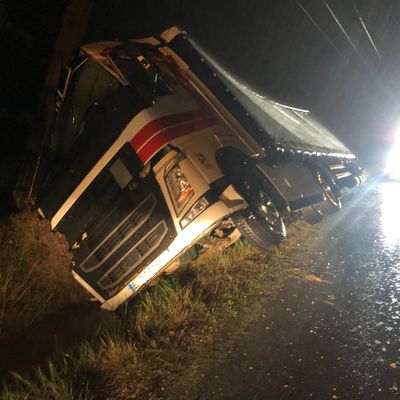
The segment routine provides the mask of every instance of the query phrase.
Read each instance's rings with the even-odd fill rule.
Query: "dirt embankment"
[[[11,368],[27,367],[36,361],[51,354],[55,347],[77,336],[71,333],[84,331],[84,325],[78,322],[81,316],[90,305],[87,301],[88,296],[72,277],[70,268],[71,260],[64,238],[60,234],[51,232],[48,222],[37,218],[33,213],[26,211],[13,215],[0,223],[0,343],[0,370],[4,371]]]

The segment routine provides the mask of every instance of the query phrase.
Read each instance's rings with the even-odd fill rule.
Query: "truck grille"
[[[138,175],[142,167],[141,162],[130,143],[126,143],[103,169],[68,211],[56,228],[64,234],[73,251],[74,271],[91,287],[104,298],[109,298],[130,281],[133,276],[159,256],[170,245],[177,235],[173,220],[160,187],[152,170],[144,178]]]
[[[120,224],[116,226],[80,264],[80,267],[86,272],[94,271],[96,269],[102,266],[104,262],[114,257],[130,244],[134,245],[137,231],[142,227],[153,212],[157,203],[154,194],[152,193],[137,206]]]
[[[117,284],[128,274],[132,273],[138,265],[148,258],[157,248],[160,245],[167,234],[168,228],[164,220],[162,220],[151,230],[144,235],[135,235],[119,249],[113,257],[117,261],[98,282],[99,286],[103,289],[109,289]]]

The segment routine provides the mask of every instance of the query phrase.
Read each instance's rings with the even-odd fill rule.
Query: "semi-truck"
[[[188,34],[176,27],[171,27],[158,36],[134,40],[104,41],[81,46],[61,76],[48,143],[52,159],[36,200],[37,212],[50,221],[51,228],[64,234],[73,255],[72,274],[105,309],[113,310],[166,272],[175,268],[180,257],[206,237],[230,235],[236,231],[263,252],[282,242],[286,236],[285,225],[295,213],[312,223],[319,221],[325,214],[340,209],[343,189],[363,182],[364,174],[352,152],[305,109],[287,106],[257,93],[235,79],[208,56]]]

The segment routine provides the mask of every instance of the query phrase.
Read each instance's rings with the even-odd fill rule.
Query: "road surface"
[[[344,209],[325,224],[321,237],[314,245],[321,247],[321,258],[314,267],[315,282],[289,280],[283,287],[278,300],[267,306],[257,320],[236,343],[232,352],[203,379],[200,399],[297,399],[364,399],[400,399],[400,206],[400,184],[392,183],[371,184],[369,190],[364,189],[345,204]],[[316,263],[311,259],[305,262]]]

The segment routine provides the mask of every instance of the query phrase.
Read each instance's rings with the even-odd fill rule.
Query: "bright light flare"
[[[400,209],[399,205],[400,193],[400,183],[394,182],[389,182],[382,184],[380,190],[382,195],[381,212],[381,220],[380,222],[382,234],[384,235],[386,245],[390,247],[395,246],[400,244]]]
[[[388,155],[385,171],[385,174],[389,179],[398,180],[400,181],[400,128],[397,132],[394,144]]]

